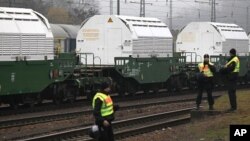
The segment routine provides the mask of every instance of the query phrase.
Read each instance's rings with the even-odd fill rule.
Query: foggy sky
[[[209,0],[172,0],[173,14],[172,21],[173,25],[173,29],[180,29],[184,26],[190,22],[195,21],[210,21],[211,17],[211,6],[208,2]],[[250,0],[216,0],[216,22],[236,23],[242,27],[247,31],[250,31]],[[169,0],[145,0],[147,4],[146,5],[146,17],[156,17],[160,19],[169,25]],[[140,0],[120,0],[120,14],[123,15],[139,16],[140,8],[139,4]],[[110,0],[99,0],[100,6],[100,14],[110,14]],[[113,0],[113,14],[117,14],[117,0]],[[248,18],[248,27],[247,24],[247,7],[249,7]],[[130,2],[138,2],[138,4],[132,3]],[[196,3],[195,1],[200,1]],[[127,3],[124,2],[127,1]]]

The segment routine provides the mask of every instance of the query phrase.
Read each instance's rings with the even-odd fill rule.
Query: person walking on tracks
[[[209,110],[213,110],[214,109],[213,107],[214,101],[212,96],[213,82],[214,73],[216,72],[216,68],[214,66],[209,60],[209,56],[210,55],[206,54],[204,56],[204,62],[198,64],[199,73],[198,80],[198,94],[196,100],[196,105],[197,110],[199,110],[202,98],[202,94],[205,89],[207,92],[207,98],[209,105]]]
[[[95,118],[96,126],[97,124],[100,132],[100,134],[99,141],[114,141],[114,136],[112,126],[112,122],[114,119],[114,111],[118,110],[119,106],[118,105],[114,105],[112,100],[109,94],[111,90],[111,87],[109,83],[107,82],[105,82],[101,84],[101,91],[96,93],[93,99],[92,104],[94,110],[93,113]]]
[[[238,57],[236,55],[236,51],[233,47],[229,52],[230,53],[230,57],[228,61],[225,65],[224,68],[220,69],[220,71],[222,74],[226,74],[227,78],[227,80],[228,94],[231,107],[228,111],[235,111],[237,108],[236,93],[236,89],[238,76],[240,69],[240,61]]]

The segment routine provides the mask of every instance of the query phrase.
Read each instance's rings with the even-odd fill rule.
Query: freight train
[[[75,47],[62,49],[54,48],[55,42],[62,44],[62,38],[58,38],[53,35],[51,27],[47,19],[37,12],[30,9],[16,8],[8,8],[0,7],[0,102],[9,104],[15,108],[20,104],[28,104],[32,106],[37,103],[41,103],[45,99],[53,100],[57,105],[65,101],[74,102],[78,96],[86,96],[91,99],[102,83],[108,81],[112,84],[112,90],[122,95],[135,93],[142,90],[146,93],[150,91],[156,92],[160,89],[168,89],[169,91],[180,90],[184,87],[194,88],[196,82],[195,78],[197,63],[197,55],[193,52],[172,52],[172,36],[167,26],[159,20],[155,18],[142,18],[122,16],[95,16],[83,22],[78,32],[76,39],[76,44],[66,43],[76,47],[76,52],[72,51]],[[240,78],[240,82],[248,83],[250,74],[250,55],[240,56],[241,63]],[[217,55],[219,56],[211,56],[211,60],[219,70],[226,62],[227,56]],[[216,76],[216,84],[220,84],[223,80],[219,73]],[[187,61],[190,56],[196,59]],[[69,29],[61,25],[65,31]],[[74,42],[74,38],[69,40]]]

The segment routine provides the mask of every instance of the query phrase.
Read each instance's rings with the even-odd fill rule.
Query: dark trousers
[[[100,141],[114,141],[114,136],[111,122],[110,121],[110,126],[106,127],[105,126],[99,127],[103,129],[101,133],[101,135],[99,139],[97,140]]]
[[[209,106],[213,106],[214,102],[214,100],[212,96],[213,83],[212,79],[208,79],[204,81],[200,81],[198,85],[198,94],[196,100],[196,104],[199,105],[201,104],[202,96],[204,90],[206,90],[207,94],[207,98],[209,105]]]
[[[237,81],[229,81],[228,84],[228,94],[231,107],[231,109],[237,110],[235,109],[237,109],[236,94],[236,89]]]

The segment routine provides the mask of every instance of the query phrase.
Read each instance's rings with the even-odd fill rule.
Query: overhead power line
[[[110,0],[110,15],[113,15],[113,0]]]
[[[211,4],[211,22],[216,22],[216,4],[219,4],[215,2],[217,1],[215,0],[209,0],[209,2],[203,1],[202,1],[195,0],[196,3],[207,4]]]
[[[140,15],[139,13],[140,17],[145,17],[146,13],[145,15],[145,5],[147,4],[154,5],[151,3],[146,3],[145,0],[140,0],[140,3],[134,1],[130,1],[130,3],[139,4],[140,4]]]

